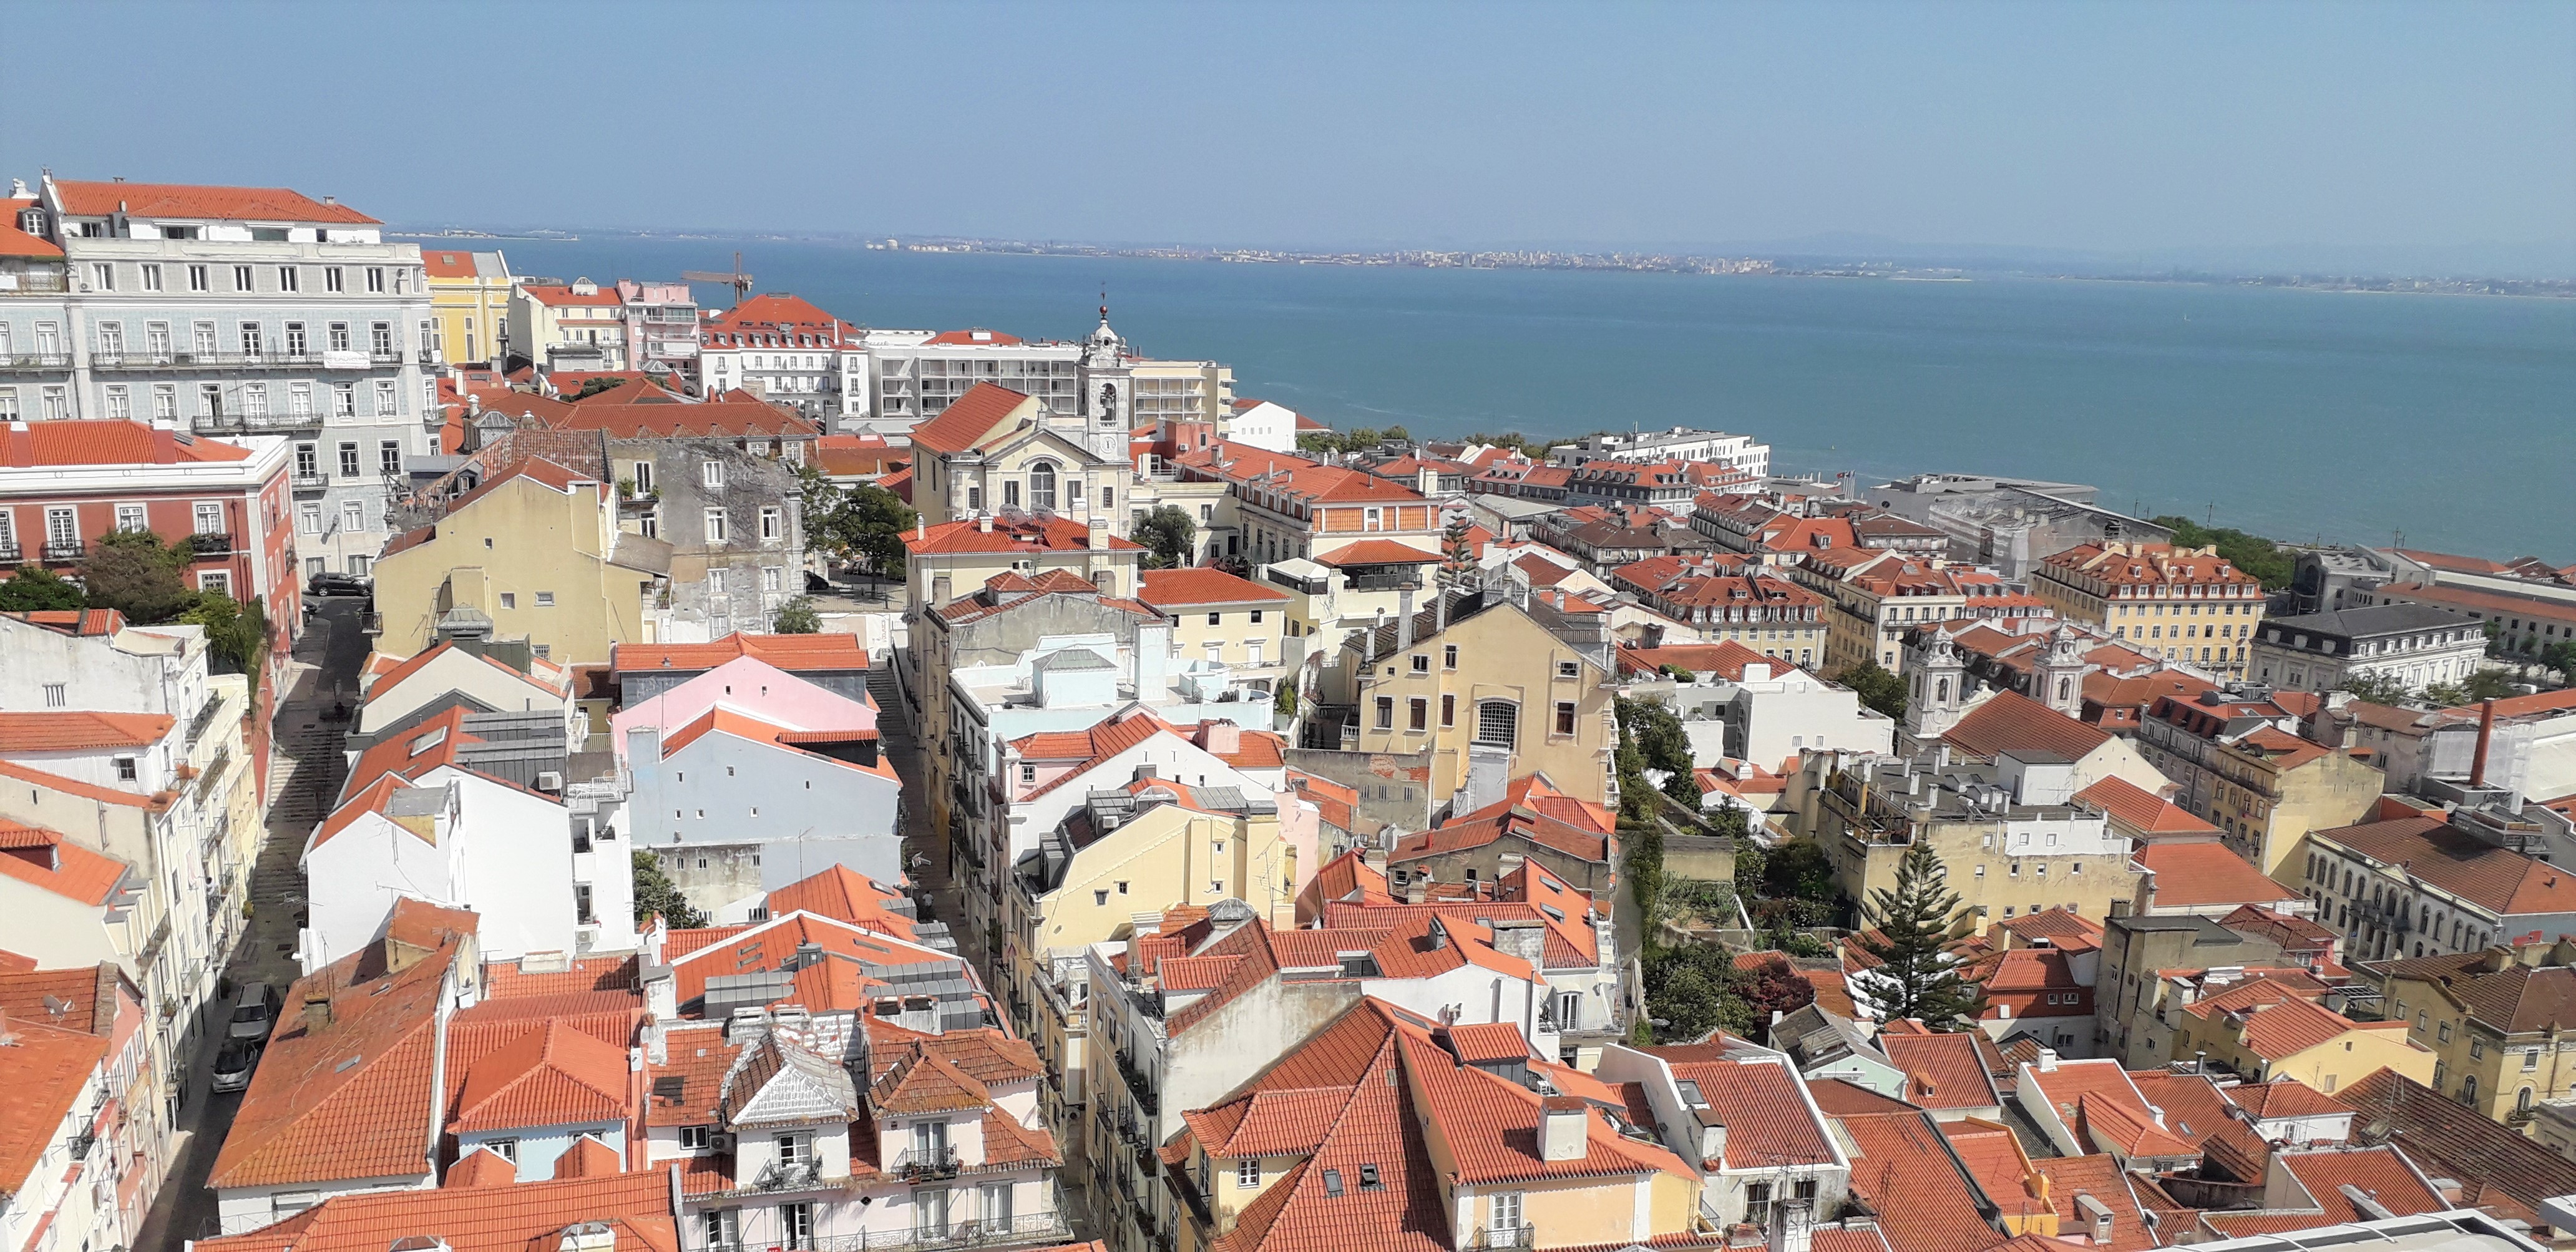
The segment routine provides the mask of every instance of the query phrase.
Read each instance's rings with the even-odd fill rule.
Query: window
[[[352,418],[356,415],[355,384],[343,383],[334,385],[333,390],[333,415],[338,417]]]
[[[1558,661],[1557,666],[1557,677],[1569,679],[1580,678],[1580,663],[1576,661]]]
[[[707,489],[720,490],[725,486],[725,469],[723,463],[716,461],[701,462],[702,486]]]
[[[0,421],[16,421],[21,418],[17,390],[13,387],[0,387]],[[0,355],[5,355],[5,350],[0,350]]]
[[[1236,1172],[1236,1185],[1241,1188],[1256,1188],[1261,1185],[1262,1175],[1262,1167],[1259,1158],[1244,1158],[1237,1163]]]
[[[1056,508],[1057,494],[1057,471],[1052,463],[1041,461],[1030,466],[1028,477],[1030,508],[1040,510],[1052,510]]]
[[[193,293],[204,293],[210,291],[210,283],[209,266],[201,264],[192,264],[187,266],[187,282],[188,290]]]
[[[712,507],[704,509],[704,526],[706,543],[726,543],[727,525],[727,517],[725,508]]]
[[[552,607],[555,603],[555,597],[553,592],[540,591],[535,594],[535,603],[537,607]]]
[[[783,577],[784,566],[764,566],[761,570],[761,583],[764,592],[780,592],[784,590]]]
[[[96,291],[109,292],[115,290],[115,268],[112,263],[100,262],[92,264],[92,285]]]
[[[366,271],[366,291],[371,294],[382,294],[385,290],[385,271],[383,267],[369,267]]]
[[[49,549],[62,550],[67,549],[76,551],[80,545],[76,511],[69,507],[48,507],[45,512],[46,524],[46,544]]]
[[[2521,1069],[2525,1072],[2534,1072],[2537,1068],[2540,1055],[2540,1050],[2537,1046],[2523,1049]]]
[[[1457,668],[1458,662],[1458,646],[1454,645],[1444,645],[1443,656],[1443,668],[1453,670]]]
[[[310,416],[314,413],[312,386],[310,382],[296,382],[289,385],[289,415],[300,417]]]
[[[1555,707],[1555,735],[1569,736],[1575,733],[1577,707],[1574,701],[1558,701]]]
[[[1477,705],[1477,723],[1474,738],[1475,743],[1512,748],[1516,742],[1518,709],[1516,703],[1500,700],[1486,700]]]
[[[705,1124],[704,1125],[684,1126],[679,1129],[678,1139],[680,1148],[689,1151],[703,1151],[709,1148],[711,1140],[711,1128]]]
[[[518,1145],[516,1138],[488,1140],[482,1146],[489,1148],[505,1159],[515,1164]]]
[[[810,1134],[787,1133],[775,1135],[773,1140],[777,1159],[781,1164],[792,1165],[812,1160],[812,1144]]]
[[[784,539],[784,517],[783,508],[774,506],[761,508],[759,520],[761,540],[765,543],[775,543]]]
[[[382,440],[379,445],[379,473],[389,475],[399,474],[402,469],[402,451],[400,442],[395,440]],[[383,384],[389,388],[392,384]]]
[[[395,353],[392,324],[385,322],[376,322],[371,325],[371,354],[380,357],[392,357]]]
[[[100,352],[108,356],[121,356],[124,350],[124,327],[121,321],[106,320],[97,324],[97,330]]]
[[[1495,1192],[1488,1197],[1488,1230],[1495,1235],[1517,1234],[1523,1227],[1523,1215],[1522,1192]],[[1755,1184],[1764,1187],[1767,1193],[1767,1184]]]
[[[343,500],[342,515],[342,529],[353,531],[364,531],[372,529],[368,521],[366,501],[359,499]],[[363,572],[358,569],[350,572]]]
[[[308,535],[320,535],[322,528],[322,505],[317,502],[303,502],[298,505],[297,527],[299,532]]]
[[[394,414],[398,404],[397,384],[392,380],[378,380],[373,385],[374,412],[380,417]]]
[[[503,591],[500,595],[500,607],[507,609],[515,609],[517,597],[515,593]]]
[[[67,703],[67,685],[63,683],[49,683],[43,685],[43,696],[46,707],[63,708]]]
[[[1441,697],[1441,704],[1440,725],[1444,728],[1453,727],[1455,723],[1456,703],[1456,695],[1444,693]]]
[[[250,382],[242,384],[241,395],[241,411],[245,417],[265,417],[269,413],[265,383]]]
[[[778,1236],[776,1246],[788,1249],[810,1249],[814,1247],[813,1206],[811,1202],[796,1202],[779,1205]]]
[[[219,535],[227,533],[222,504],[215,502],[199,502],[194,505],[192,511],[195,535]]]
[[[1409,699],[1408,718],[1408,729],[1414,731],[1422,731],[1428,728],[1429,705],[1427,699],[1419,697]]]
[[[339,473],[343,478],[357,478],[362,474],[359,446],[356,442],[343,442],[338,445]]]
[[[1418,674],[1425,674],[1430,672],[1430,658],[1426,655],[1417,654],[1410,657],[1411,672]]]
[[[282,292],[295,292],[300,290],[300,270],[294,265],[280,265],[277,269],[278,290]]]
[[[116,774],[119,781],[131,782],[137,780],[139,767],[137,759],[129,756],[120,756],[115,759]]]
[[[233,289],[238,292],[251,292],[254,288],[253,267],[249,265],[233,265]]]
[[[1375,724],[1377,729],[1385,730],[1393,728],[1394,702],[1393,697],[1381,696],[1375,698]]]
[[[103,388],[107,418],[128,421],[133,416],[129,387],[121,384],[111,384]]]

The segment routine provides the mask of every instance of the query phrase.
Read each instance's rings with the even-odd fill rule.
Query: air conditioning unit
[[[553,771],[545,771],[537,774],[535,780],[535,789],[542,792],[560,792],[563,788],[563,779],[561,773]]]
[[[731,1132],[712,1132],[709,1137],[709,1144],[712,1151],[721,1153],[734,1151],[736,1146],[736,1135]]]

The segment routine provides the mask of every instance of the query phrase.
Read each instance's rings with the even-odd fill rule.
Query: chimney
[[[917,513],[916,520],[916,540],[926,540],[926,517]]]
[[[1588,1150],[1588,1104],[1582,1097],[1560,1095],[1543,1098],[1539,1138],[1542,1160],[1550,1162],[1570,1161],[1584,1157]]]
[[[1778,1200],[1772,1205],[1768,1244],[1769,1252],[1810,1252],[1813,1226],[1812,1201],[1791,1197]]]
[[[978,514],[977,522],[978,532],[990,535],[993,531],[993,519],[989,513]]]
[[[2089,1193],[2078,1193],[2075,1198],[2075,1207],[2087,1224],[2090,1237],[2096,1245],[2108,1245],[2115,1236],[2115,1214],[2107,1204]]]
[[[2495,699],[2482,700],[2479,727],[2475,747],[2470,781],[2471,787],[2483,787],[2486,781],[2485,775],[2495,718]]]
[[[1950,747],[1946,740],[1936,742],[1934,758],[1934,770],[1946,770],[1950,762]]]
[[[1110,535],[1106,517],[1097,511],[1089,515],[1086,532],[1086,547],[1092,551],[1107,551],[1110,546]]]
[[[1535,969],[1543,966],[1545,934],[1545,924],[1533,919],[1495,920],[1492,925],[1493,946],[1497,952],[1519,957],[1529,962]]]
[[[316,991],[307,993],[302,1008],[302,1019],[307,1033],[317,1032],[328,1027],[332,1019],[330,997],[327,992]]]
[[[1408,585],[1399,590],[1398,624],[1399,636],[1399,647],[1409,649],[1414,643],[1414,590]]]
[[[1445,950],[1449,945],[1449,936],[1443,920],[1436,915],[1431,918],[1427,934],[1428,943],[1432,950]]]
[[[1200,724],[1195,737],[1198,746],[1210,753],[1222,757],[1241,752],[1241,727],[1235,722],[1223,720],[1212,720]]]
[[[1699,1150],[1702,1161],[1723,1162],[1728,1136],[1727,1126],[1721,1121],[1704,1120],[1700,1127]],[[1698,1113],[1704,1119],[1715,1116],[1710,1110],[1702,1109]]]
[[[2054,1049],[2043,1049],[2039,1050],[2036,1068],[2041,1073],[2055,1072],[2058,1067],[2059,1056]]]

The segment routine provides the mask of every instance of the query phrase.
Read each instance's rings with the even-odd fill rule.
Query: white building
[[[1220,436],[1228,441],[1275,452],[1294,452],[1299,414],[1274,402],[1256,399],[1238,398],[1229,404],[1230,414],[1220,425]]]
[[[1768,475],[1771,448],[1749,436],[1677,426],[1666,431],[1590,435],[1581,444],[1551,448],[1550,459],[1559,464],[1577,464],[1589,458],[1632,462],[1692,461],[1726,465],[1756,476]]]
[[[708,313],[701,326],[700,376],[709,395],[738,388],[776,404],[789,406],[831,428],[836,423],[867,415],[869,359],[862,330],[806,301],[781,292],[747,297],[732,309]]]
[[[2412,691],[2436,684],[2459,684],[2485,665],[2486,635],[2479,621],[2442,608],[2410,603],[2391,603],[2264,620],[2251,648],[2251,673],[2256,681],[2291,690],[2322,692],[2343,688],[2360,679],[2394,680]]]
[[[439,414],[431,398],[436,362],[429,290],[418,247],[383,242],[380,222],[325,196],[320,202],[286,189],[55,180],[47,175],[37,193],[0,200],[17,229],[62,246],[64,271],[47,281],[22,280],[0,313],[0,417],[143,419],[209,434],[280,433],[296,438],[294,486],[321,524],[298,543],[303,555],[360,574],[386,540],[386,478],[402,474],[405,458],[430,453]]]
[[[507,351],[536,363],[548,371],[651,370],[657,366],[694,379],[699,351],[699,313],[688,283],[620,279],[605,287],[584,276],[568,284],[523,282],[511,292]]]
[[[866,332],[866,388],[857,421],[844,421],[843,429],[869,430],[893,439],[935,416],[979,382],[989,382],[1038,399],[1051,419],[1078,419],[1084,409],[1079,369],[1084,345],[1068,341],[1027,341],[999,331],[974,328],[952,331],[873,329]]]

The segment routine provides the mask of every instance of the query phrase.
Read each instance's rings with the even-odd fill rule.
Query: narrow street
[[[347,725],[340,701],[354,708],[357,676],[372,642],[361,630],[360,600],[321,600],[285,671],[272,677],[284,690],[275,716],[266,834],[250,882],[251,916],[239,946],[229,955],[226,971],[230,986],[265,980],[283,994],[298,973],[293,954],[304,898],[299,859],[304,839],[326,812],[345,772],[340,742]],[[224,1039],[221,1030],[212,1030],[191,1068],[175,1134],[171,1173],[135,1241],[136,1249],[177,1249],[182,1241],[216,1234],[217,1201],[204,1184],[243,1097],[210,1091],[210,1066]]]
[[[923,752],[891,670],[900,660],[891,655],[871,660],[870,695],[878,705],[880,742],[887,759],[903,782],[902,834],[907,854],[908,874],[916,888],[929,897],[931,919],[949,923],[963,956],[981,971],[981,938],[957,923],[964,913],[951,876],[947,833],[935,828],[931,818]]]

